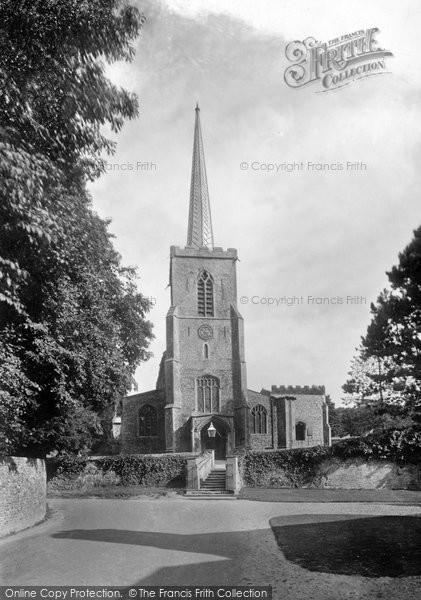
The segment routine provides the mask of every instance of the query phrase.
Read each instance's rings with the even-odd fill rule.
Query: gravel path
[[[409,600],[421,598],[421,551],[417,528],[421,515],[420,507],[358,503],[271,503],[242,500],[202,500],[177,498],[106,500],[50,500],[54,514],[48,521],[32,529],[0,541],[0,572],[3,585],[244,585],[273,585],[275,599],[301,600],[395,599]],[[387,532],[386,541],[380,545],[385,550],[367,576],[364,557],[376,539],[378,531]],[[409,535],[411,552],[405,552]],[[344,564],[350,570],[352,574],[343,574]],[[279,545],[269,522],[274,526]]]

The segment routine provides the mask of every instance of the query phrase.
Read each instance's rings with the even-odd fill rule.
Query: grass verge
[[[184,488],[168,488],[153,486],[144,486],[138,485],[128,486],[115,485],[111,486],[105,486],[82,489],[64,490],[48,489],[48,499],[61,498],[88,498],[111,499],[119,499],[142,498],[148,499],[165,497],[172,498],[179,496],[184,495]]]

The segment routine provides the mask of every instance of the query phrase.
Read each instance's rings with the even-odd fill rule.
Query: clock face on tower
[[[210,340],[213,336],[213,331],[212,327],[206,324],[202,324],[198,329],[198,335],[201,339],[206,340]]]

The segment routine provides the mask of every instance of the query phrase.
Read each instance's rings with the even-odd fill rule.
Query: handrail
[[[200,490],[201,481],[205,480],[213,468],[215,463],[214,454],[214,450],[207,450],[198,457],[187,459],[187,489],[194,490]]]

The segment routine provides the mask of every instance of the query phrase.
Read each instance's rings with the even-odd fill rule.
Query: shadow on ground
[[[96,529],[92,530],[82,529],[57,532],[51,536],[55,538],[64,538],[123,544],[152,547],[162,549],[184,552],[214,554],[226,558],[231,556],[232,552],[231,546],[232,542],[227,546],[220,542],[225,537],[227,541],[233,537],[246,535],[242,532],[238,533],[227,532],[211,534],[184,534],[144,531],[135,531],[115,529]]]
[[[273,518],[270,522],[277,543],[282,553],[273,548],[273,567],[280,576],[285,569],[287,561],[309,571],[345,575],[355,575],[374,578],[379,577],[403,577],[421,575],[421,517],[406,516],[314,515],[293,515]],[[77,529],[54,533],[52,538],[93,541],[102,543],[125,544],[194,554],[190,560],[187,556],[176,566],[160,567],[137,583],[145,585],[184,585],[187,580],[190,585],[207,585],[217,580],[222,584],[240,583],[237,579],[245,556],[265,539],[271,546],[271,534],[269,529],[244,531],[189,534],[111,529]]]
[[[421,574],[421,517],[405,516],[384,516],[374,517],[370,516],[332,515],[295,515],[286,517],[278,517],[271,519],[270,523],[279,547],[287,560],[295,563],[308,570],[329,573],[370,577],[392,577],[415,576]]]
[[[180,554],[168,556],[167,560],[161,556],[162,562],[141,578],[135,585],[216,585],[226,585],[247,583],[240,574],[244,556],[263,538],[273,544],[273,552],[278,555],[280,568],[284,562],[281,554],[277,550],[269,525],[267,529],[259,529],[247,531],[233,531],[189,534],[111,529],[77,529],[57,532],[52,535],[53,538],[71,540],[116,544],[126,544],[141,547],[146,556],[149,549],[169,550]],[[174,560],[178,563],[174,567]],[[166,566],[161,565],[168,561]]]

